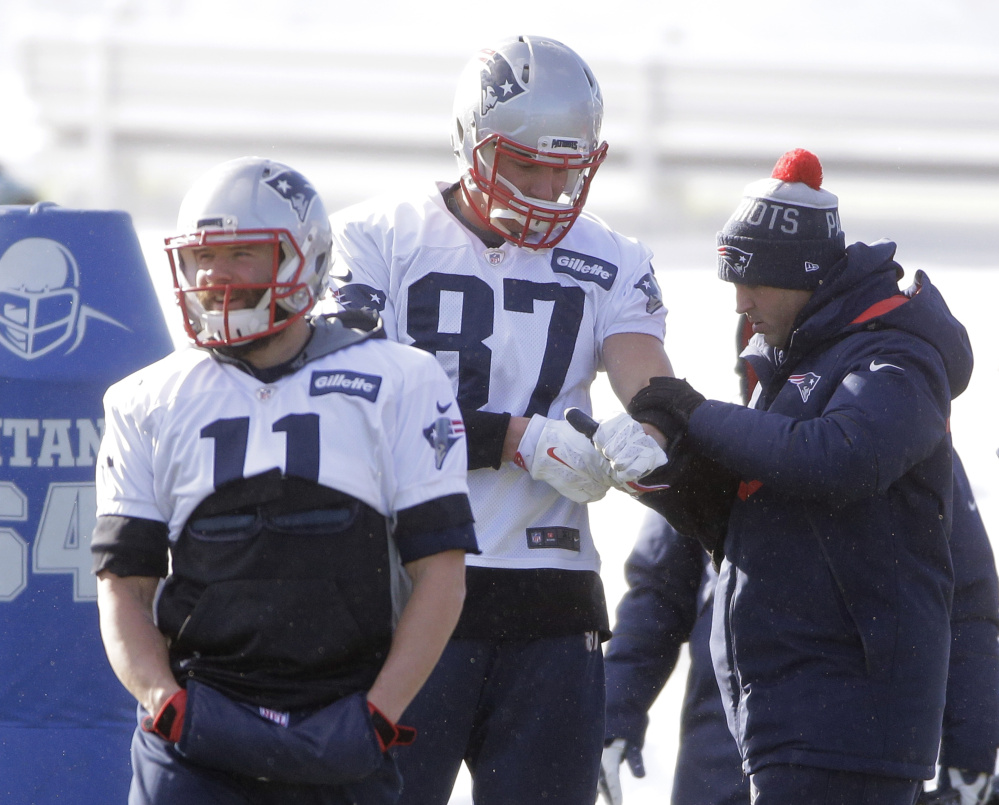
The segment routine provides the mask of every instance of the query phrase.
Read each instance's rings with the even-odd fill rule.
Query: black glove
[[[685,536],[697,539],[712,558],[715,568],[719,568],[724,555],[724,546],[730,512],[739,487],[739,480],[736,475],[719,464],[695,451],[690,445],[688,439],[681,438],[670,447],[668,463],[641,479],[643,485],[664,487],[647,492],[637,498],[641,503],[663,516],[676,531]]]
[[[146,716],[141,723],[143,731],[155,734],[169,742],[176,743],[180,740],[186,712],[187,694],[186,690],[181,689],[171,696],[162,706],[155,716]]]
[[[368,700],[367,705],[371,715],[372,721],[379,744],[383,753],[387,751],[394,746],[409,746],[415,739],[418,731],[414,728],[397,724],[388,719],[372,702]]]
[[[636,393],[628,405],[627,410],[630,415],[639,422],[645,422],[658,428],[667,438],[671,445],[686,432],[690,417],[694,410],[705,401],[705,397],[691,387],[685,379],[666,377],[655,377],[650,379],[650,384]]]

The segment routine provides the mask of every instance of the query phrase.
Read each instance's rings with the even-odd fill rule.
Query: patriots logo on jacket
[[[368,285],[358,283],[332,289],[332,296],[335,302],[344,309],[374,311],[381,312],[385,309],[386,296],[383,292]]]
[[[315,189],[302,175],[294,171],[283,171],[264,182],[288,202],[298,216],[299,220],[304,222],[307,216],[309,208],[316,195]]]
[[[527,90],[515,79],[513,67],[501,54],[488,50],[483,52],[483,59],[484,65],[481,72],[481,114],[485,115],[499,104],[506,102],[518,96]]]
[[[647,297],[646,308],[646,312],[650,314],[662,308],[663,304],[661,291],[651,271],[643,276],[633,287],[639,290]]]
[[[811,393],[822,377],[810,372],[803,374],[797,374],[789,376],[789,382],[797,386],[802,398],[803,402],[807,402]]]
[[[435,452],[435,463],[436,469],[440,470],[449,451],[462,437],[464,433],[464,427],[462,419],[452,419],[445,416],[440,416],[432,424],[423,430],[423,434]]]
[[[719,257],[728,268],[739,277],[743,278],[754,254],[729,245],[724,245],[717,248]]]

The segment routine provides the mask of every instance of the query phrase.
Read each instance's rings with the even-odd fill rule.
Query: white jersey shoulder
[[[223,483],[277,469],[353,495],[389,518],[396,512],[440,497],[467,492],[464,429],[449,380],[430,355],[384,339],[371,339],[310,361],[302,368],[271,383],[263,383],[236,367],[219,362],[203,350],[185,349],[118,382],[105,395],[105,431],[98,460],[98,515],[120,515],[165,521],[174,539],[196,506]]]
[[[445,369],[463,408],[530,416],[536,413],[557,418],[571,405],[590,411],[590,387],[601,367],[604,340],[616,333],[643,333],[662,339],[666,313],[651,265],[652,252],[641,243],[612,231],[598,217],[584,213],[561,242],[551,249],[533,250],[506,244],[489,248],[449,211],[442,196],[448,185],[442,182],[418,197],[374,199],[332,215],[334,246],[330,294],[323,304],[332,309],[366,308],[380,312],[390,337],[434,354]],[[555,567],[598,570],[599,560],[589,532],[585,510],[512,466],[469,472],[469,484],[481,556],[467,556],[468,564],[504,567]],[[578,549],[571,544],[574,533],[579,535]]]

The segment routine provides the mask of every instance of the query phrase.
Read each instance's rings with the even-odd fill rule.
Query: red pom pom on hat
[[[798,148],[787,152],[778,160],[771,175],[774,178],[788,183],[801,182],[816,190],[820,189],[822,181],[822,168],[817,156],[807,150]]]

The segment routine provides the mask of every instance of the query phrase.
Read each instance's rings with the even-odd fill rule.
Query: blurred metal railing
[[[38,107],[39,122],[53,133],[52,148],[76,150],[91,168],[81,203],[98,206],[127,204],[134,191],[125,165],[177,149],[260,152],[277,147],[314,154],[410,155],[417,157],[446,154],[454,83],[467,54],[377,53],[296,46],[222,43],[196,36],[153,36],[109,27],[84,34],[31,33],[20,40],[18,54],[27,91]],[[814,63],[691,58],[664,52],[627,61],[591,61],[607,101],[604,130],[617,164],[628,170],[637,190],[652,197],[683,172],[768,166],[788,147],[807,147],[819,153],[828,168],[999,178],[999,62],[974,66]]]

